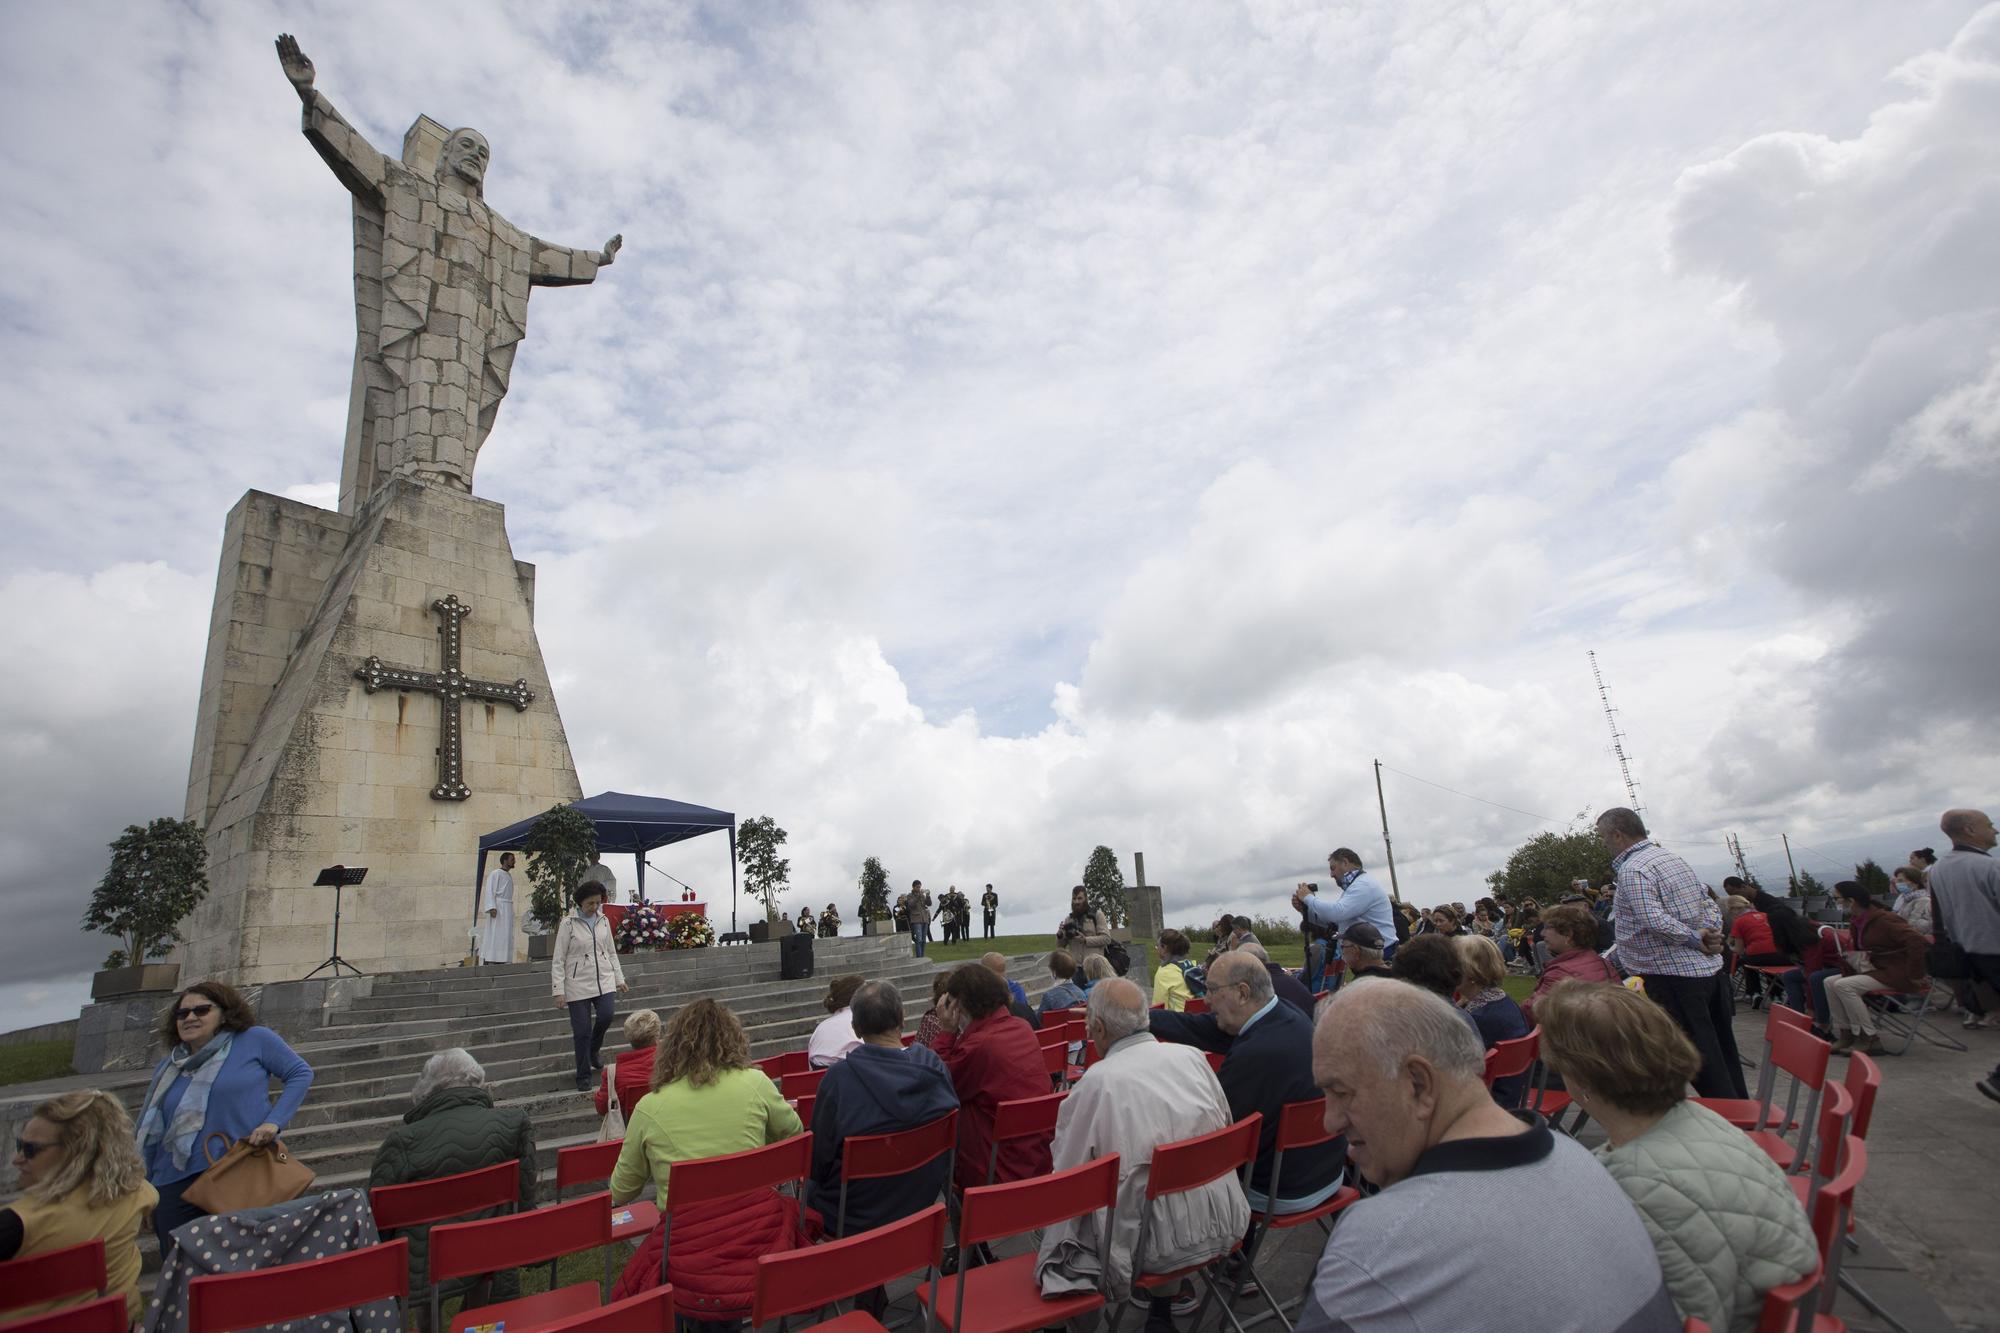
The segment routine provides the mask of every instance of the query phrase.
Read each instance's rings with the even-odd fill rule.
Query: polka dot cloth
[[[175,1246],[159,1274],[143,1333],[187,1333],[186,1290],[191,1278],[214,1273],[246,1272],[327,1257],[377,1243],[378,1235],[364,1192],[350,1189],[327,1192],[261,1209],[197,1218],[174,1232]],[[404,1321],[398,1301],[391,1300],[273,1326],[277,1333],[400,1333]]]

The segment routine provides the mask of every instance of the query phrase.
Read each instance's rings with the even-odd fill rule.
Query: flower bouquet
[[[616,947],[620,953],[630,953],[639,950],[658,950],[671,947],[667,924],[651,905],[634,905],[624,916],[616,932]]]
[[[713,944],[715,937],[713,929],[705,915],[698,913],[685,913],[672,919],[666,926],[667,948],[686,949],[707,947]]]

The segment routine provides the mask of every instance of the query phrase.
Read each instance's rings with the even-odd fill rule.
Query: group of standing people
[[[816,919],[808,906],[801,906],[796,925],[798,933],[806,935],[816,935],[821,938],[838,938],[841,921],[835,904],[830,901]]]

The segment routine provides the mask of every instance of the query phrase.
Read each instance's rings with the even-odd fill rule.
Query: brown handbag
[[[315,1171],[292,1157],[280,1139],[259,1147],[244,1139],[230,1144],[227,1134],[212,1131],[204,1141],[204,1152],[211,1164],[182,1192],[183,1200],[209,1214],[222,1214],[289,1201],[302,1195],[314,1183]],[[218,1158],[213,1144],[219,1139],[227,1150]]]

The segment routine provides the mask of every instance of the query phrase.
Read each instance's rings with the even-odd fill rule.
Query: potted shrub
[[[869,856],[864,862],[858,881],[860,896],[859,914],[863,936],[874,936],[890,934],[889,881],[885,868],[877,857]]]
[[[179,965],[160,961],[183,939],[179,927],[207,893],[205,840],[202,828],[194,822],[160,817],[144,827],[131,825],[110,845],[111,861],[81,921],[86,929],[113,936],[122,942],[93,979],[92,999],[174,989],[178,983]]]
[[[751,922],[748,931],[752,943],[764,943],[785,933],[778,902],[788,884],[790,860],[777,856],[777,849],[787,841],[788,835],[768,814],[744,821],[737,832],[737,852],[744,871],[744,886],[747,894],[764,905],[764,920]]]
[[[589,819],[569,806],[559,804],[540,815],[523,846],[531,888],[527,917],[536,932],[529,937],[529,960],[546,960],[552,956],[554,929],[570,906],[568,896],[574,886],[580,883],[596,854],[595,830]]]

